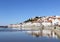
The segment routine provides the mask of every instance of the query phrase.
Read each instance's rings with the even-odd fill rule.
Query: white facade
[[[36,26],[40,26],[40,23],[32,23],[32,25]]]
[[[59,24],[59,20],[57,19],[54,20],[53,18],[52,23],[53,25],[58,24]]]
[[[46,26],[50,26],[53,25],[49,22],[43,22],[42,25]]]
[[[20,27],[20,24],[10,24],[12,25],[8,25],[8,27],[15,28]]]
[[[23,22],[22,27],[28,26],[31,26],[33,24],[30,22],[26,23],[24,23]]]
[[[27,26],[40,26],[40,23],[33,23],[29,22],[24,24],[23,23],[22,27]]]

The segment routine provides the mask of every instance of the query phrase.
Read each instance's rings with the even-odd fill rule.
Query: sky
[[[60,15],[60,0],[0,0],[0,25],[4,25],[15,24],[20,23],[30,18],[37,16],[51,16]]]

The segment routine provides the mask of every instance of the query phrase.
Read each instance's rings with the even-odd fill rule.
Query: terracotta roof
[[[52,22],[52,20],[47,20],[48,22]]]
[[[56,18],[59,20],[60,20],[60,18]]]

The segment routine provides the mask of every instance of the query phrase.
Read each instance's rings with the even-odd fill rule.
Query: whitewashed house
[[[32,26],[40,26],[40,23],[32,23]]]
[[[59,21],[58,19],[53,19],[52,22],[53,25],[58,25]]]
[[[8,26],[8,27],[15,28],[19,28],[20,26],[20,24],[11,24],[9,25]]]
[[[27,27],[32,26],[32,23],[30,22],[26,22],[28,23],[24,23],[23,22],[22,27]]]

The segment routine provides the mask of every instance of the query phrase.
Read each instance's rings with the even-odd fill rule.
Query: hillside
[[[13,24],[8,26],[17,27],[22,27],[20,26],[24,27],[29,26],[27,27],[36,26],[42,26],[40,25],[49,26],[60,26],[60,16],[43,16],[41,17],[37,16],[33,18],[30,18],[26,20],[22,23],[18,24]]]

